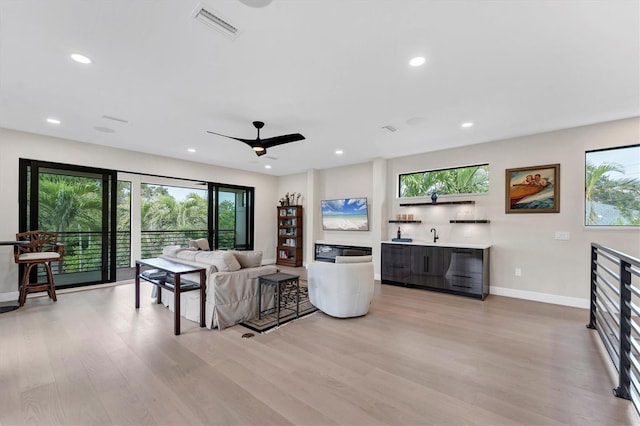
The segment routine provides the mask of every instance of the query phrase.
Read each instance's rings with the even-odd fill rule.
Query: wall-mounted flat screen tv
[[[368,209],[367,200],[364,196],[360,198],[349,198],[330,200],[321,200],[323,230],[363,231],[369,231],[368,218]]]

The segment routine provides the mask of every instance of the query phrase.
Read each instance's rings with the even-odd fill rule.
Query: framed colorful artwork
[[[539,166],[506,169],[505,184],[506,182],[505,213],[558,213],[560,210],[560,164],[552,164]]]

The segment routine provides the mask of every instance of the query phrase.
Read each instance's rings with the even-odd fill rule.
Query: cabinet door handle
[[[467,286],[455,284],[452,284],[453,287],[457,287],[469,289],[473,288],[471,286]]]
[[[429,258],[428,256],[424,256],[424,269],[427,274],[429,271]]]
[[[461,275],[455,274],[451,274],[455,277],[468,278],[472,278],[471,276]]]

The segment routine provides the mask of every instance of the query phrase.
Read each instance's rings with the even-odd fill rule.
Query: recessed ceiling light
[[[75,53],[74,53],[69,56],[75,61],[84,64],[88,64],[92,63],[91,59],[81,54]]]
[[[186,150],[190,153],[194,153],[197,151],[193,148],[189,148]]]
[[[267,6],[271,3],[272,0],[240,0],[240,2],[250,7],[259,8],[261,8]]]
[[[273,167],[270,165],[265,165],[265,167],[264,165],[265,169],[270,169]]]
[[[411,66],[416,67],[423,65],[426,61],[426,60],[424,57],[420,56],[416,57],[415,57],[410,60],[409,63]]]
[[[48,118],[46,119],[47,123],[52,124],[58,125],[61,124],[61,121],[57,119],[53,118]]]
[[[424,117],[416,116],[418,117],[413,117],[406,120],[406,124],[411,125],[418,125],[422,123],[426,120]]]
[[[466,128],[472,127],[475,124],[472,122],[466,122],[462,124],[461,127]]]
[[[342,155],[344,153],[343,150],[336,150],[335,153],[337,155]]]

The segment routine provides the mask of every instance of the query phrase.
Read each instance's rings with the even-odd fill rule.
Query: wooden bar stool
[[[24,272],[21,281],[19,291],[19,305],[23,307],[28,293],[42,291],[47,291],[49,296],[53,301],[57,301],[55,290],[53,275],[51,268],[51,262],[60,261],[63,259],[64,249],[64,245],[57,243],[57,233],[48,232],[37,230],[16,234],[16,241],[28,241],[28,243],[22,244],[16,244],[14,247],[14,258],[16,263],[25,265]],[[29,276],[33,267],[37,267],[38,264],[42,264],[46,270],[47,282],[43,283],[30,283]]]

